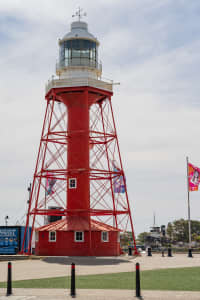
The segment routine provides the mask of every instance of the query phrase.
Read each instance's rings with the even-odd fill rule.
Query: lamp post
[[[30,184],[27,189],[27,190],[29,193],[29,197],[27,203],[29,208],[29,205],[31,197],[31,182]],[[28,228],[27,237],[27,245],[29,245],[29,232],[30,234],[29,227],[29,217],[28,220],[28,225],[27,230]],[[28,213],[27,214],[28,216]]]
[[[5,226],[9,225],[8,224],[8,221],[9,217],[8,214],[5,218]]]

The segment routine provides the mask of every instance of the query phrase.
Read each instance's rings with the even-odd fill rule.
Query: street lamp
[[[29,208],[31,197],[31,189],[32,187],[30,182],[29,188],[28,186],[27,190],[29,193],[29,198],[27,202],[28,206],[28,210],[29,210]],[[28,219],[28,225],[27,240],[27,244],[29,248],[29,239],[30,241],[29,232],[29,217]],[[27,212],[27,218],[28,216],[28,211]]]
[[[31,194],[31,182],[29,186],[27,189],[29,193],[29,198],[27,202],[29,205]]]
[[[7,227],[8,223],[9,216],[7,216],[9,215],[5,216],[5,224]]]

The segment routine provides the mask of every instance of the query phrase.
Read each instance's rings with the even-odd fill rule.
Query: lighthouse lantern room
[[[31,248],[33,235],[35,231],[35,255],[90,256],[105,256],[120,255],[120,232],[131,231],[134,243],[135,251],[137,253],[125,177],[123,169],[113,112],[111,101],[113,83],[101,79],[102,67],[98,59],[98,52],[99,42],[88,30],[88,26],[86,22],[81,21],[81,14],[79,10],[78,15],[79,20],[71,23],[71,31],[59,40],[59,59],[56,65],[56,71],[57,77],[51,77],[46,86],[46,109],[34,175],[26,223],[25,235],[30,223],[32,227],[28,252],[31,253]]]

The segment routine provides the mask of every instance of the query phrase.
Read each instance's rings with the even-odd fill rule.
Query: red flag
[[[198,191],[198,187],[200,182],[200,168],[199,168],[195,166],[190,163],[188,163],[188,173],[189,187],[189,191]]]

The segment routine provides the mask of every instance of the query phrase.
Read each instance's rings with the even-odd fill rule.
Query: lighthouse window
[[[85,49],[87,50],[82,50],[81,53],[81,57],[89,58],[90,56],[90,54],[89,49]]]
[[[76,178],[70,178],[69,181],[69,188],[71,189],[75,189],[77,186],[77,182]]]
[[[94,67],[96,66],[97,56],[97,47],[96,42],[88,40],[82,39],[74,39],[72,40],[68,40],[63,42],[60,46],[60,65],[63,66],[90,66]]]
[[[75,242],[84,242],[84,232],[77,232],[79,231],[75,232]]]
[[[69,49],[65,49],[65,59],[68,59],[69,57]]]
[[[108,242],[109,240],[108,232],[102,232],[101,235],[102,242]]]
[[[64,61],[65,53],[64,45],[62,44],[60,47],[60,55],[59,53],[60,57],[60,65],[63,66],[65,65]]]
[[[73,49],[72,52],[72,56],[73,58],[76,57],[74,58],[78,57],[79,59],[80,55],[80,50]]]
[[[56,232],[54,231],[50,231],[49,234],[49,241],[51,242],[55,242],[56,240]]]

